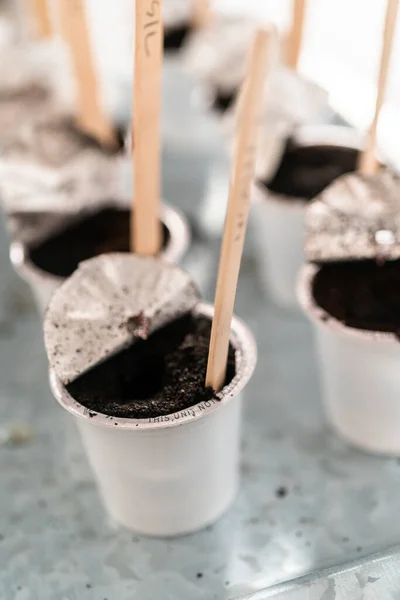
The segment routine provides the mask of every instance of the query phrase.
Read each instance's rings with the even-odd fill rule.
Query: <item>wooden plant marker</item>
[[[77,111],[76,120],[78,125],[83,131],[97,139],[106,146],[117,147],[115,131],[101,104],[99,84],[94,64],[89,35],[85,15],[85,5],[84,0],[59,0],[60,20],[63,36],[70,49],[73,67],[77,84]]]
[[[383,44],[380,64],[378,86],[374,117],[368,133],[366,146],[359,159],[358,171],[363,174],[370,175],[374,174],[379,168],[379,163],[376,158],[376,153],[378,126],[380,113],[384,103],[386,89],[387,87],[388,74],[398,14],[399,0],[387,0],[387,7],[383,40]]]
[[[293,4],[292,26],[287,42],[287,65],[297,72],[303,37],[306,8],[306,0],[292,0]]]
[[[211,0],[192,0],[193,4],[193,23],[196,28],[200,29],[208,27],[212,21],[212,13],[210,5]]]
[[[160,197],[161,187],[160,180],[161,162],[160,139],[163,43],[162,0],[136,0],[136,19],[133,109],[134,143],[134,208],[131,219],[131,250],[140,255],[156,255],[161,249]]]
[[[215,300],[215,309],[212,326],[206,380],[206,385],[218,391],[223,387],[226,374],[228,352],[235,297],[248,218],[251,188],[255,170],[257,130],[262,109],[263,92],[268,72],[271,45],[274,37],[273,30],[261,29],[256,34],[252,50],[248,73],[242,87],[236,135],[236,148],[231,179],[228,204],[223,237]]]
[[[53,34],[53,29],[50,11],[49,6],[49,0],[30,0],[31,7],[31,11],[33,15],[35,33],[37,37],[42,39],[51,38]]]

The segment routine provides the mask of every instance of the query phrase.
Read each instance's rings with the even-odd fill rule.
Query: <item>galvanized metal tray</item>
[[[243,485],[234,506],[226,516],[205,531],[179,539],[163,540],[142,538],[115,526],[105,518],[74,424],[53,401],[49,389],[40,322],[26,286],[12,273],[7,254],[7,238],[2,230],[0,248],[0,598],[23,600],[155,600],[198,600],[277,597],[283,600],[365,598],[394,599],[400,587],[400,552],[387,550],[400,542],[398,503],[400,496],[400,460],[369,457],[348,447],[327,428],[321,406],[317,367],[310,327],[302,315],[282,312],[262,293],[257,272],[257,253],[249,233],[237,296],[236,311],[254,329],[259,345],[259,364],[246,395],[243,447]],[[164,197],[184,209],[192,221],[195,241],[184,265],[195,275],[207,299],[212,300],[218,260],[219,239],[204,236],[204,228],[218,234],[229,175],[221,141],[216,138],[196,151],[179,143],[166,146],[164,166]]]

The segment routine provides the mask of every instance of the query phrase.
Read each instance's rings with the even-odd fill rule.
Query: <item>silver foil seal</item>
[[[7,48],[0,56],[0,142],[4,143],[13,138],[16,132],[21,125],[41,118],[45,118],[55,110],[72,110],[74,101],[74,88],[68,54],[59,39],[51,41],[30,43],[16,43]]]
[[[388,169],[383,169],[371,177],[355,173],[344,175],[338,179],[308,205],[306,212],[306,229],[305,254],[308,261],[318,263],[336,261],[375,259],[379,261],[400,259],[400,177]]]
[[[296,136],[296,131],[305,126],[327,123],[332,117],[332,111],[328,103],[328,93],[318,85],[281,65],[276,63],[265,86],[263,112],[260,120],[257,163],[256,171],[257,177],[266,180],[272,179],[278,168],[286,147],[287,140]],[[224,132],[233,137],[236,123],[239,102],[236,102],[224,119]]]
[[[44,336],[49,363],[63,383],[67,384],[92,367],[139,338],[144,339],[153,331],[193,309],[200,299],[199,291],[188,274],[176,266],[168,265],[160,259],[122,254],[105,254],[82,263],[70,278],[57,289],[50,302],[44,321]]]
[[[122,194],[121,172],[127,159],[122,152],[111,152],[80,132],[73,124],[72,118],[62,115],[54,115],[46,120],[42,119],[21,126],[10,143],[5,146],[0,158],[0,189],[2,203],[6,212],[11,213],[27,211],[72,213],[91,205],[94,199],[103,197],[108,200]]]
[[[245,76],[248,56],[253,38],[259,24],[257,20],[240,16],[216,15],[209,27],[200,29],[192,34],[183,51],[183,61],[188,72],[202,83],[216,88],[220,91],[230,93],[240,85]]]

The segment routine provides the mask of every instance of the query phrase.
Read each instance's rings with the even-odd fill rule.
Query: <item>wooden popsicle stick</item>
[[[134,160],[134,208],[131,219],[131,250],[141,255],[156,255],[161,249],[160,196],[161,187],[160,182],[161,171],[160,132],[162,77],[163,41],[162,0],[136,0],[134,85],[133,104],[134,143],[135,147]]]
[[[230,187],[218,275],[211,335],[206,378],[206,385],[218,391],[223,387],[225,379],[231,327],[237,285],[248,218],[251,187],[254,176],[257,145],[257,132],[262,109],[263,92],[268,75],[273,37],[273,30],[261,29],[256,33],[247,74],[242,90],[239,105],[239,115],[236,134],[236,148]]]
[[[291,29],[287,41],[287,65],[291,68],[297,71],[303,38],[305,20],[306,6],[306,0],[292,0],[293,4],[292,23]]]
[[[53,34],[53,29],[49,6],[49,0],[30,0],[35,26],[35,33],[37,37],[45,39],[47,38],[51,38]]]
[[[367,141],[364,151],[361,153],[358,167],[358,171],[363,174],[370,175],[374,174],[379,168],[379,163],[376,158],[377,136],[380,113],[384,103],[393,44],[397,21],[399,4],[399,0],[387,0],[387,6],[381,58],[380,65],[377,95],[376,101],[374,118],[368,132]]]
[[[94,64],[90,40],[85,15],[85,7],[84,0],[59,0],[60,20],[63,36],[70,49],[73,67],[77,85],[77,109],[76,120],[78,125],[83,131],[97,139],[106,146],[117,147],[117,141],[115,131],[101,104],[99,84]]]
[[[207,27],[211,24],[212,20],[212,13],[210,5],[210,0],[192,0],[193,4],[193,23],[196,28],[201,29]]]

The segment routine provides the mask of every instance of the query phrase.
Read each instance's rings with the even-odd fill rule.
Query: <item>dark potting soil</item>
[[[400,336],[400,261],[389,261],[381,265],[371,260],[324,264],[315,278],[313,288],[314,297],[318,305],[335,318],[350,327],[366,330],[384,332],[392,332]]]
[[[182,24],[176,27],[166,28],[164,34],[164,50],[170,52],[179,51],[184,44],[191,31],[191,27],[187,24]]]
[[[59,277],[68,277],[75,271],[79,263],[95,256],[105,253],[130,251],[130,210],[109,207],[88,215],[81,219],[71,223],[64,229],[59,231],[36,246],[29,248],[29,258],[35,266],[46,272]],[[167,246],[170,236],[168,229],[163,224],[163,247]]]
[[[289,140],[280,165],[273,179],[269,182],[262,182],[271,192],[295,198],[301,198],[308,202],[318,195],[336,179],[346,173],[354,171],[357,165],[358,151],[353,149],[340,147],[328,146],[299,147]]]
[[[167,415],[193,406],[216,397],[211,387],[205,387],[205,382],[211,325],[211,321],[203,317],[196,318],[189,314],[174,321],[150,335],[147,340],[138,340],[128,348],[114,355],[85,373],[68,385],[68,390],[74,399],[89,409],[100,413],[118,417],[142,419]],[[235,375],[235,351],[230,345],[226,381],[227,385]]]
[[[215,95],[212,107],[215,111],[222,114],[226,112],[233,104],[236,96],[236,91],[229,92],[225,92],[218,90]]]

